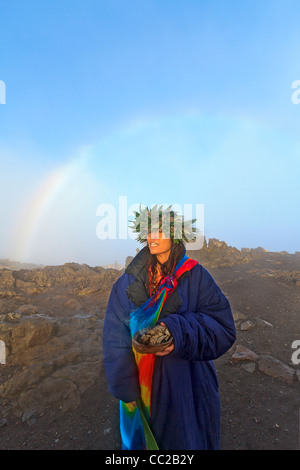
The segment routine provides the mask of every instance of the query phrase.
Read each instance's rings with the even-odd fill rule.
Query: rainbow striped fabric
[[[120,402],[120,426],[122,442],[122,450],[154,450],[158,448],[150,428],[151,406],[151,392],[155,354],[140,354],[133,349],[136,363],[138,368],[140,389],[140,397],[136,407],[129,403]],[[185,272],[193,268],[198,262],[184,255],[175,268],[172,274],[163,278],[156,294],[151,297],[141,306],[130,314],[130,325],[131,337],[138,331],[144,328],[154,326],[158,319],[163,306],[167,298],[174,290],[177,286],[179,277]]]

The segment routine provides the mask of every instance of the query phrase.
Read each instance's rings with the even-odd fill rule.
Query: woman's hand
[[[172,351],[173,351],[174,347],[174,343],[172,343],[167,347],[163,350],[163,351],[155,353],[156,356],[164,356],[168,354]],[[166,326],[163,322],[159,323],[164,326]]]
[[[171,345],[165,348],[163,351],[155,353],[156,356],[164,356],[170,353],[174,348],[174,343],[171,343]]]

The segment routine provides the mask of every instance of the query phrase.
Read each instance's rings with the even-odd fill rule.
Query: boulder
[[[233,310],[233,317],[235,322],[239,321],[240,320],[246,320],[246,316],[242,313],[236,310]]]
[[[294,369],[288,366],[276,358],[269,355],[263,355],[258,362],[258,369],[262,372],[269,376],[280,379],[287,384],[292,384],[294,380],[295,373]]]
[[[248,320],[244,322],[240,325],[240,329],[243,331],[247,331],[254,327],[254,326],[253,322],[252,322]]]
[[[100,373],[102,360],[101,355],[102,347],[101,338],[103,323],[98,317],[86,315],[76,316],[69,318],[54,319],[41,314],[25,316],[18,321],[13,323],[7,321],[0,323],[0,337],[5,337],[6,348],[8,352],[7,368],[2,371],[13,370],[13,374],[3,374],[0,386],[0,393],[2,410],[11,411],[30,425],[34,423],[35,419],[43,414],[47,406],[57,407],[63,412],[76,408],[79,404],[82,393],[95,382]]]
[[[250,363],[246,363],[241,366],[241,368],[245,370],[250,373],[253,373],[255,371],[256,367],[256,366],[255,362],[248,362]]]
[[[255,317],[253,320],[256,326],[260,327],[261,328],[273,328],[273,325],[270,323],[258,317]]]
[[[255,352],[242,345],[237,345],[234,352],[231,356],[230,359],[233,363],[257,361],[259,357]]]
[[[22,320],[13,328],[11,336],[11,350],[12,354],[15,354],[21,352],[38,345],[43,344],[50,340],[53,334],[55,322],[48,317],[38,316],[34,316],[30,318]]]
[[[58,408],[62,413],[77,407],[85,390],[92,386],[101,372],[102,362],[102,337],[105,309],[111,288],[121,273],[114,269],[105,269],[101,267],[92,268],[74,263],[67,263],[63,266],[52,266],[30,270],[21,269],[18,271],[0,270],[1,291],[0,340],[5,352],[5,363],[1,365],[0,400],[1,416],[6,420],[11,412],[30,425],[50,406]],[[35,305],[35,298],[31,296],[36,288],[41,293],[39,305]]]

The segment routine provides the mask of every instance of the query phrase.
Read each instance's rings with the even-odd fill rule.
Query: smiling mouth
[[[160,245],[154,242],[152,242],[151,241],[150,246],[158,246]]]

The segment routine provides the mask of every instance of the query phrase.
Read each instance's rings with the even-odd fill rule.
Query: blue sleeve
[[[122,279],[119,278],[112,288],[107,306],[103,331],[103,364],[105,369],[109,390],[112,395],[126,403],[137,400],[139,396],[139,391],[138,372],[131,344],[131,336],[129,326],[126,320],[129,315],[124,306],[124,302],[125,290],[122,284]]]
[[[174,338],[174,349],[170,354],[179,356],[183,359],[208,361],[216,359],[225,353],[232,345],[236,338],[236,331],[231,309],[229,302],[218,286],[209,272],[201,265],[201,271],[195,271],[201,275],[193,276],[191,281],[199,284],[192,290],[197,293],[197,306],[196,311],[189,311],[178,314],[169,314],[163,321],[170,331]]]

